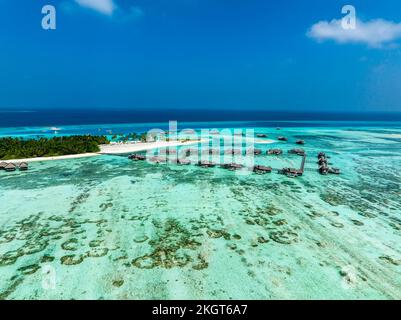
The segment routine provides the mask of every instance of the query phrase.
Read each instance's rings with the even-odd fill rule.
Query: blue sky
[[[20,110],[40,108],[184,108],[233,108],[290,111],[396,111],[401,112],[401,2],[397,0],[363,0],[350,2],[309,0],[302,1],[286,0],[276,1],[256,0],[0,0],[0,110]],[[357,11],[357,31],[347,35],[334,19],[342,19],[341,9],[344,4],[353,4]],[[41,27],[41,7],[47,4],[55,5],[57,12],[57,29],[44,31]]]

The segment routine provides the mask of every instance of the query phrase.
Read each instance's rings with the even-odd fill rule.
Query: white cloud
[[[307,33],[308,36],[318,41],[333,40],[339,43],[360,43],[365,44],[371,47],[379,48],[387,44],[393,44],[396,40],[401,39],[401,23],[396,23],[382,19],[378,19],[365,22],[358,20],[355,29],[345,29],[342,27],[341,20],[335,19],[329,22],[327,21],[320,21],[312,26]]]
[[[112,15],[114,11],[117,7],[114,2],[113,0],[76,0],[74,1],[80,5],[80,6],[92,9],[106,15]]]

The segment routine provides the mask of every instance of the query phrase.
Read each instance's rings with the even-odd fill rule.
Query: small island
[[[166,138],[159,140],[152,136],[143,133],[141,134],[115,135],[110,138],[106,136],[98,135],[80,135],[53,137],[49,138],[39,137],[35,139],[11,138],[12,137],[0,138],[0,160],[8,160],[12,163],[32,162],[54,160],[72,159],[105,155],[125,154],[142,151],[160,148],[173,147],[195,144],[202,142],[200,139],[194,140],[186,138],[185,139],[173,140]]]
[[[0,138],[0,160],[8,160],[23,159],[43,157],[52,157],[90,153],[95,153],[100,152],[100,145],[110,143],[106,136],[78,135],[68,136],[33,139],[13,138],[9,137],[5,138]]]

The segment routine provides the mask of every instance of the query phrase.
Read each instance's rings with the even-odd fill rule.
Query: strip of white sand
[[[272,144],[276,142],[277,141],[266,139],[255,139],[254,142],[256,144]]]
[[[47,157],[42,157],[30,158],[22,159],[2,160],[3,161],[8,163],[12,163],[31,162],[38,162],[45,161],[60,160],[71,159],[82,158],[98,156],[100,155],[97,153],[85,153],[83,154],[65,155],[61,156]]]
[[[199,143],[201,141],[187,141],[183,142],[179,141],[160,141],[156,142],[140,143],[142,142],[134,143],[111,144],[105,145],[100,145],[100,152],[96,153],[86,153],[80,154],[68,155],[49,157],[42,157],[22,159],[3,160],[6,162],[16,163],[27,162],[33,162],[48,161],[61,160],[83,158],[98,156],[104,154],[121,154],[144,151],[158,148],[162,148],[180,146],[191,145]]]
[[[161,148],[191,145],[196,144],[201,142],[199,141],[188,141],[184,142],[178,141],[157,141],[159,142],[139,143],[135,143],[115,144],[101,145],[99,154],[120,154],[136,152],[154,149],[157,148]]]

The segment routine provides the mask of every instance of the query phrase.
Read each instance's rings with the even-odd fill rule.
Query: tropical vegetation
[[[60,156],[65,155],[87,153],[97,152],[100,151],[99,144],[108,144],[109,140],[104,136],[80,135],[73,136],[64,136],[49,138],[28,139],[7,137],[3,138],[0,138],[0,160],[19,159],[41,157]]]

